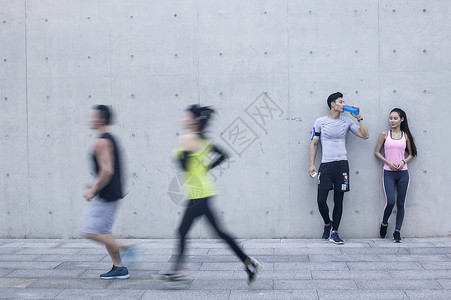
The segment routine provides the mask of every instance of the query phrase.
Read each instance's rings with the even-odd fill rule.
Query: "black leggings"
[[[337,231],[341,220],[342,214],[343,204],[344,192],[340,191],[334,191],[334,202],[332,231]],[[327,198],[329,191],[328,189],[318,189],[318,193],[317,200],[320,213],[323,218],[325,224],[329,224],[331,221],[329,215],[329,209],[327,203]]]
[[[396,224],[395,229],[400,230],[403,222],[404,216],[404,211],[405,201],[410,180],[409,178],[409,174],[407,170],[401,171],[390,171],[384,170],[383,185],[386,198],[386,205],[384,209],[383,219],[382,223],[387,224],[395,204],[395,187],[397,184],[397,196],[396,203],[397,207]]]
[[[219,237],[223,239],[231,248],[240,259],[244,263],[248,257],[240,248],[230,236],[221,230],[209,206],[209,197],[205,198],[197,199],[191,199],[186,209],[181,223],[178,230],[180,236],[178,256],[174,267],[174,271],[178,271],[182,269],[186,240],[186,236],[190,229],[192,225],[194,220],[199,217],[205,215],[211,225],[215,230]]]

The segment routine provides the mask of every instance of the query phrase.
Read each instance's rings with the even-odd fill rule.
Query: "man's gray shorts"
[[[111,233],[117,210],[120,200],[112,202],[107,202],[99,197],[95,197],[90,203],[86,211],[82,222],[81,231],[82,235],[96,234],[100,234]]]

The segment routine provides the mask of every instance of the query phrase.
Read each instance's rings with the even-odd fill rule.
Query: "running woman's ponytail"
[[[404,118],[404,121],[401,122],[400,127],[402,131],[406,133],[408,137],[410,142],[411,148],[412,153],[408,153],[415,157],[416,155],[417,157],[417,151],[416,146],[414,142],[414,139],[409,129],[406,113],[401,109],[399,108],[395,108],[389,113],[395,112],[399,114],[400,118]]]
[[[205,133],[205,129],[207,126],[210,120],[213,113],[215,113],[215,110],[208,106],[206,106],[202,107],[196,104],[189,106],[187,110],[190,111],[198,122],[198,134],[203,138],[205,138],[204,133]]]

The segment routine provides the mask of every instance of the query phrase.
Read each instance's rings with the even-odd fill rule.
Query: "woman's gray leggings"
[[[396,221],[396,225],[395,229],[400,231],[404,218],[405,202],[410,181],[408,170],[400,171],[390,171],[384,170],[383,181],[383,185],[385,193],[386,201],[386,205],[384,209],[383,219],[382,223],[387,224],[392,211],[395,204],[395,186],[397,186],[397,195],[396,200],[397,210]]]

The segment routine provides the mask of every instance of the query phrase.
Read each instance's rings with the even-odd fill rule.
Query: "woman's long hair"
[[[198,133],[200,137],[205,138],[205,130],[210,121],[212,116],[215,112],[215,110],[208,106],[203,106],[203,107],[196,104],[193,104],[187,108],[187,111],[190,111],[198,122]]]
[[[399,114],[400,118],[404,118],[404,121],[401,122],[400,127],[402,131],[406,133],[408,137],[410,142],[411,148],[412,153],[408,153],[410,154],[415,157],[416,155],[417,157],[417,149],[415,144],[414,139],[409,129],[406,113],[401,109],[399,108],[393,108],[390,113],[395,112]],[[407,151],[408,152],[408,148]]]

